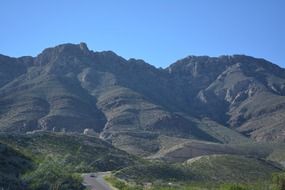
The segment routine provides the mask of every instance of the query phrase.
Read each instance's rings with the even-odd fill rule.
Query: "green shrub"
[[[36,170],[33,171],[25,175],[23,178],[27,183],[29,187],[33,190],[79,190],[84,189],[84,188],[81,183],[82,183],[82,179],[79,175],[75,175],[72,171],[71,167],[64,161],[66,160],[61,160],[55,159],[51,157],[47,157],[42,163],[40,163]]]
[[[272,181],[273,189],[276,190],[285,190],[285,173],[276,173],[272,175]]]

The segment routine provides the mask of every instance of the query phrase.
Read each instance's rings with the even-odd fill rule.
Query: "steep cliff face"
[[[184,81],[177,83],[189,84],[184,87],[185,91],[184,96],[190,98],[189,102],[193,101],[193,105],[190,109],[190,112],[199,117],[206,116],[222,124],[253,138],[258,141],[270,141],[274,139],[279,141],[284,141],[284,128],[282,124],[284,121],[284,96],[285,70],[265,60],[241,55],[236,55],[232,56],[222,56],[217,58],[203,57],[189,57],[179,61],[168,68],[171,73],[181,80],[181,76]],[[186,90],[194,92],[191,94]]]
[[[221,142],[220,138],[208,132],[204,125],[218,125],[228,131],[232,130],[234,134],[240,135],[234,131],[258,141],[285,141],[284,117],[285,93],[285,70],[265,60],[242,55],[224,56],[213,58],[205,56],[200,57],[192,56],[180,60],[165,69],[158,69],[140,60],[133,59],[127,60],[110,51],[100,52],[94,52],[89,50],[85,43],[77,44],[65,44],[46,49],[36,57],[30,57],[12,58],[0,55],[0,131],[24,132],[38,130],[70,131],[81,132],[86,128],[90,128],[101,134],[101,137],[114,142],[120,142],[120,138],[128,134],[142,139],[153,138],[153,134]]]

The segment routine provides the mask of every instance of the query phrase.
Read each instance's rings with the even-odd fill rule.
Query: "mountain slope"
[[[16,134],[0,133],[0,185],[1,189],[17,189],[21,190],[42,189],[51,189],[55,186],[60,189],[83,189],[82,182],[79,173],[102,171],[107,171],[120,169],[140,162],[137,158],[115,148],[110,144],[95,137],[77,134],[71,134],[48,132],[38,132],[31,134]]]
[[[10,147],[34,162],[41,163],[50,157],[54,159],[65,160],[67,164],[71,165],[73,172],[83,172],[106,171],[119,169],[133,164],[137,162],[137,159],[123,151],[117,149],[110,144],[97,138],[84,135],[59,133],[43,132],[39,132],[32,134],[14,134],[0,133],[0,143]]]
[[[229,155],[212,155],[210,156],[203,156],[188,160],[185,162],[185,166],[190,167],[192,172],[196,174],[200,180],[211,181],[215,181],[215,182],[219,181],[238,182],[245,182],[249,183],[255,181],[266,180],[271,177],[272,173],[282,171],[279,166],[261,159],[257,159],[252,157],[237,156]]]
[[[114,173],[115,176],[130,182],[134,182],[142,184],[146,183],[161,184],[173,183],[174,184],[185,184],[198,183],[210,184],[209,187],[213,188],[214,184],[225,183],[250,183],[259,182],[263,180],[268,180],[273,173],[283,171],[279,165],[268,161],[251,157],[232,155],[222,154],[220,155],[213,155],[197,157],[186,161],[180,164],[173,164],[157,162],[152,162],[141,165],[134,165],[120,170]]]
[[[284,141],[284,129],[283,125],[284,107],[285,70],[263,59],[256,59],[248,56],[237,55],[233,56],[222,56],[217,58],[205,57],[197,57],[193,56],[181,60],[167,68],[170,73],[183,81],[178,81],[179,84],[187,84],[183,86],[184,92],[183,96],[189,99],[189,112],[200,117],[208,117],[218,122],[223,125],[228,126],[258,141]],[[190,106],[192,101],[192,107]]]
[[[4,144],[0,143],[0,187],[6,189],[18,189],[20,190],[25,189],[23,184],[24,184],[22,180],[20,180],[20,175],[29,170],[33,167],[33,164],[31,160],[20,153],[7,146]]]
[[[126,150],[139,155],[150,155],[162,148],[159,139],[163,136],[174,138],[191,139],[223,143],[246,142],[253,140],[260,141],[271,141],[284,142],[285,138],[284,132],[285,70],[265,60],[242,55],[228,56],[223,56],[215,58],[204,56],[199,57],[191,56],[178,61],[165,69],[158,69],[140,60],[133,59],[127,60],[110,51],[98,52],[89,51],[85,43],[79,44],[64,44],[51,48],[46,49],[36,57],[11,58],[4,56],[0,56],[0,130],[7,132],[18,132],[23,133],[36,130],[46,130],[76,132],[82,132],[87,128],[91,128],[103,138]],[[153,148],[141,146],[152,138]],[[128,139],[128,145],[121,139]]]

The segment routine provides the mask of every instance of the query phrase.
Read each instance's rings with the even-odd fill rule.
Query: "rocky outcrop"
[[[120,133],[133,132],[138,133],[150,132],[155,134],[211,141],[218,141],[214,136],[199,128],[199,122],[204,123],[203,117],[229,129],[234,130],[257,141],[285,141],[284,133],[285,87],[285,70],[265,60],[242,55],[214,57],[202,56],[189,56],[174,63],[165,69],[158,69],[140,60],[133,59],[127,60],[110,51],[98,52],[90,51],[85,43],[77,44],[64,44],[45,50],[36,57],[11,58],[6,56],[0,56],[0,131],[24,132],[38,130],[48,130],[74,132],[83,132],[87,127],[97,133],[101,133],[101,137],[106,138],[112,141],[112,137],[116,136]]]

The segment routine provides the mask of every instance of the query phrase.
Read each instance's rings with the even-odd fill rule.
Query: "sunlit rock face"
[[[92,130],[101,137],[115,143],[119,143],[121,136],[142,139],[153,138],[157,135],[161,135],[219,142],[215,137],[199,127],[207,119],[207,124],[216,123],[257,141],[284,141],[285,137],[285,111],[285,70],[265,60],[242,55],[214,57],[202,56],[190,56],[180,60],[163,69],[158,69],[142,60],[131,59],[127,60],[110,51],[98,52],[90,51],[85,43],[77,44],[64,44],[51,48],[46,49],[36,57],[11,58],[6,56],[0,55],[0,131],[25,132],[39,130],[50,130],[83,133],[86,128]]]

